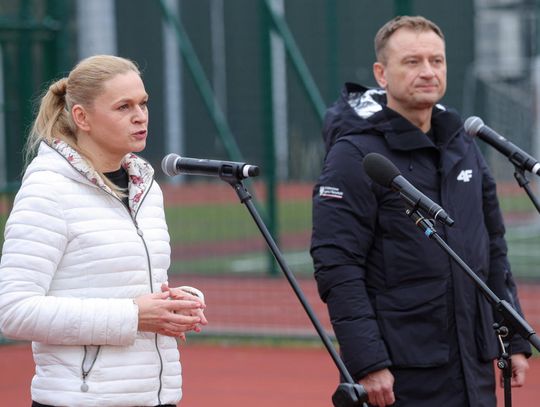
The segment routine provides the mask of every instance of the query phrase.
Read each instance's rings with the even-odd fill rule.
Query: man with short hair
[[[380,90],[348,83],[338,101],[328,109],[323,130],[327,151],[324,166],[313,195],[313,232],[311,249],[320,296],[326,303],[345,364],[352,375],[366,389],[372,406],[457,407],[496,407],[493,359],[500,353],[493,325],[496,317],[489,303],[466,274],[435,241],[426,238],[405,213],[406,206],[398,193],[372,182],[363,170],[362,161],[366,154],[375,152],[383,155],[395,164],[405,178],[432,200],[439,203],[456,220],[453,227],[436,225],[437,232],[491,289],[521,312],[507,256],[504,225],[497,198],[495,182],[475,142],[464,132],[461,117],[438,103],[446,92],[446,60],[444,35],[438,26],[424,17],[396,17],[384,25],[375,36],[376,61],[372,69]],[[513,386],[523,386],[530,345],[516,334],[512,340]]]

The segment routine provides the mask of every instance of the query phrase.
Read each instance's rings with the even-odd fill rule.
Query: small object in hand
[[[182,286],[178,288],[187,293],[197,297],[203,301],[204,301],[204,294],[199,290],[193,287],[187,286]]]

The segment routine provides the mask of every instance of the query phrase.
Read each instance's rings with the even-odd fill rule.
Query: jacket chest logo
[[[322,197],[338,199],[342,199],[343,197],[343,193],[339,188],[328,186],[320,186],[319,191],[319,196]]]
[[[466,182],[470,182],[470,181],[472,178],[472,170],[470,169],[466,169],[468,170],[460,170],[462,171],[458,174],[457,179],[459,181]]]

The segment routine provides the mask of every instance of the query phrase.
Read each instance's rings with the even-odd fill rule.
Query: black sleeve
[[[313,227],[311,251],[315,267],[315,277],[317,281],[320,296],[327,304],[332,324],[344,361],[352,376],[357,380],[368,373],[391,365],[386,347],[380,333],[375,314],[365,286],[366,261],[372,242],[377,216],[377,200],[371,188],[371,182],[363,171],[362,162],[363,154],[352,144],[345,140],[340,140],[333,146],[326,159],[323,170],[313,195]]]
[[[511,270],[507,255],[507,245],[505,239],[505,227],[496,192],[496,184],[481,154],[479,153],[483,175],[483,209],[486,226],[489,234],[490,242],[490,266],[487,284],[494,293],[501,299],[508,301],[517,312],[523,316],[517,293],[517,288]],[[515,335],[512,341],[512,353],[524,353],[529,357],[531,354],[531,348],[529,343],[519,335]],[[497,311],[494,316],[496,321],[501,321],[501,316]]]

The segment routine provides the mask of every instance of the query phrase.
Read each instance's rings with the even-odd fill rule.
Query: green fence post
[[[22,130],[12,142],[9,150],[10,152],[8,160],[8,171],[12,177],[16,178],[22,167],[21,166],[23,156],[22,152],[26,135],[26,130],[32,122],[32,97],[33,93],[32,80],[32,47],[31,36],[33,31],[31,28],[24,28],[19,31],[18,62],[18,76],[19,108],[21,124],[20,130]],[[24,0],[20,2],[19,17],[22,24],[26,24],[30,27],[32,26],[31,4],[29,0]]]
[[[272,236],[279,247],[279,240],[277,222],[276,188],[275,145],[273,119],[274,115],[273,106],[273,82],[271,66],[271,47],[270,43],[271,27],[269,16],[265,7],[265,0],[263,0],[261,7],[261,15],[262,73],[261,77],[262,83],[262,108],[264,113],[262,116],[264,148],[264,156],[265,170],[263,174],[266,188],[266,219],[268,231]],[[275,259],[271,251],[267,251],[269,274],[275,276],[278,272]]]

